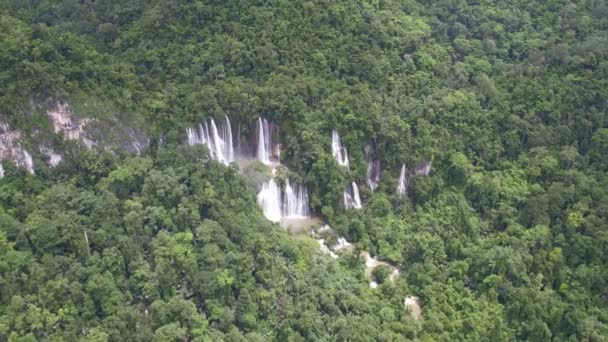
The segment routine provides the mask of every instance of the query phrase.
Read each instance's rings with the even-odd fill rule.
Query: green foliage
[[[41,168],[35,155],[37,176],[26,175],[4,160],[5,179],[0,180],[0,340],[180,341],[185,340],[389,340],[498,340],[602,340],[608,335],[607,284],[608,168],[608,70],[607,5],[602,1],[390,1],[363,2],[131,1],[6,1],[0,4],[0,119],[23,131],[23,146],[34,147],[40,137],[55,136],[43,110],[57,99],[69,101],[77,116],[103,120],[102,135],[109,136],[124,124],[137,123],[166,138],[166,146],[147,155],[133,158],[94,151],[74,153],[56,170]],[[355,256],[333,261],[317,256],[308,244],[289,236],[267,222],[256,207],[253,190],[270,175],[267,167],[258,163],[243,169],[244,182],[233,165],[226,168],[209,159],[203,148],[174,147],[183,141],[184,128],[224,114],[239,123],[238,133],[245,143],[258,116],[274,119],[281,125],[281,162],[308,184],[312,208],[340,234],[356,243]],[[398,266],[402,274],[395,285],[369,289],[356,255],[362,248]],[[422,160],[434,162],[430,176],[411,175],[407,196],[396,196],[396,182],[402,162],[411,168]],[[373,144],[383,170],[381,182],[373,193],[363,185],[367,170],[363,146]],[[364,209],[345,212],[341,197],[346,183],[354,180],[360,185]],[[337,129],[350,155],[350,170],[339,166],[330,153],[330,130]],[[423,321],[414,321],[403,308],[403,298],[413,294],[422,297]],[[387,269],[379,266],[373,275],[380,284],[387,278]]]
[[[382,284],[386,282],[391,274],[391,270],[388,266],[384,265],[381,265],[377,267],[372,271],[372,275],[375,280],[378,284]]]

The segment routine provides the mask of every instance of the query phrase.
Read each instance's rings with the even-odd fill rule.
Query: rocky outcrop
[[[39,145],[38,149],[42,155],[43,154],[46,158],[47,164],[52,167],[54,167],[58,165],[63,159],[63,157],[58,153],[56,153],[54,149],[48,146],[44,145]]]
[[[422,318],[422,309],[420,303],[420,298],[416,296],[409,296],[404,299],[404,305],[405,307],[409,312],[414,319],[419,320]]]
[[[136,128],[126,128],[123,135],[124,139],[121,145],[123,149],[131,153],[139,155],[149,146],[150,140],[143,130]]]
[[[38,111],[42,109],[49,121],[55,134],[59,134],[66,141],[71,141],[87,149],[98,148],[110,151],[121,150],[140,155],[149,145],[150,141],[144,130],[135,127],[121,126],[117,123],[104,122],[100,119],[84,118],[77,118],[69,103],[50,99],[45,101],[30,101],[31,111]],[[36,155],[40,156],[51,167],[57,166],[63,159],[63,150],[56,145],[46,132],[42,132],[38,129],[32,131],[31,135],[27,136],[21,131],[11,127],[0,119],[0,161],[9,161],[15,163],[17,167],[25,169],[34,174],[34,168],[32,156],[23,146],[34,145],[36,150]],[[4,171],[0,163],[0,179],[3,175]]]
[[[336,243],[332,246],[328,246],[326,243],[327,239],[331,237],[336,234],[333,230],[329,225],[325,224],[325,225],[314,228],[310,230],[309,235],[317,241],[318,241],[321,247],[321,251],[335,258],[338,255],[334,253],[352,252],[354,246],[343,237],[339,236]]]
[[[328,255],[332,258],[337,259],[339,256],[332,251],[326,244],[324,239],[318,239],[317,241],[319,244],[321,252]]]
[[[10,161],[14,163],[19,167],[25,169],[32,174],[34,173],[33,161],[30,154],[21,144],[22,135],[21,131],[13,129],[6,123],[0,121],[0,161]],[[4,173],[2,169],[2,177]]]
[[[427,176],[430,174],[432,167],[432,161],[422,161],[416,164],[415,173],[416,175]]]
[[[112,132],[115,134],[107,134],[103,132],[93,132],[100,130],[92,126],[98,122],[97,120],[89,118],[77,119],[68,103],[57,102],[56,106],[45,113],[51,121],[55,133],[63,135],[65,140],[77,141],[87,148],[102,147],[106,149],[117,147],[128,152],[140,155],[144,149],[148,147],[150,142],[148,137],[142,129],[130,127],[122,127]]]
[[[87,118],[79,120],[75,118],[68,103],[57,103],[56,107],[46,112],[46,114],[50,119],[54,129],[54,132],[58,134],[62,134],[65,140],[73,140],[78,141],[88,148],[92,148],[97,144],[89,137],[85,129],[93,120]]]

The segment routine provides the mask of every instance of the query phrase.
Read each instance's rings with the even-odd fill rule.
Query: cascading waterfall
[[[294,182],[290,182],[289,179],[285,179],[285,188],[283,192],[273,178],[263,183],[262,188],[257,197],[258,203],[261,207],[265,216],[271,221],[278,222],[282,219],[301,219],[310,217],[310,211],[308,195],[308,190],[305,184]]]
[[[339,237],[336,244],[333,248],[333,249],[337,251],[339,250],[352,248],[352,244],[349,242],[343,237]]]
[[[415,170],[415,174],[418,175],[428,176],[430,173],[432,166],[432,162],[430,161],[422,161],[417,164]]]
[[[214,119],[212,118],[207,119],[203,124],[199,124],[198,128],[188,128],[186,132],[188,145],[206,145],[210,152],[212,157],[227,165],[235,159],[234,146],[232,136],[232,130],[229,118],[226,115],[224,122],[220,123],[219,128]]]
[[[361,201],[357,184],[353,181],[352,184],[353,202],[353,206],[355,209],[359,209],[362,208],[362,204]]]
[[[196,128],[188,128],[186,129],[187,139],[187,143],[189,146],[206,144],[205,143],[204,134],[204,130],[202,125],[199,124],[198,129]]]
[[[269,165],[273,163],[273,159],[279,160],[280,149],[278,144],[274,144],[275,138],[278,134],[278,126],[264,118],[258,118],[256,125],[257,127],[257,141],[256,158],[265,164]]]
[[[408,180],[407,175],[407,171],[405,163],[404,163],[401,168],[399,179],[399,184],[397,189],[397,193],[401,196],[405,196],[407,191],[407,184]]]
[[[344,191],[343,194],[343,200],[345,208],[346,209],[351,209],[352,207],[352,197],[347,187]]]
[[[4,176],[4,170],[2,165],[0,162],[0,178],[3,178]]]
[[[222,139],[224,146],[225,157],[226,157],[228,162],[231,162],[235,160],[234,146],[233,144],[232,129],[231,124],[229,118],[225,115],[225,128],[222,132]]]
[[[324,239],[319,239],[316,241],[318,241],[320,248],[321,252],[328,255],[332,258],[337,259],[340,257],[332,251],[326,244]]]
[[[209,125],[211,134],[209,142],[211,143],[212,149],[216,157],[219,161],[223,162],[225,161],[224,150],[224,143],[221,139],[215,121],[211,120]]]
[[[258,118],[257,124],[258,128],[258,132],[257,151],[256,155],[257,159],[261,161],[266,164],[270,164],[269,156],[269,152],[270,138],[267,133],[268,133],[268,125],[266,119]]]
[[[380,177],[380,161],[376,159],[373,152],[373,148],[369,145],[365,145],[365,157],[367,164],[367,173],[366,182],[369,187],[373,192],[377,188]]]
[[[283,208],[283,217],[288,218],[305,218],[310,216],[310,211],[308,197],[308,191],[306,185],[298,183],[291,183],[288,178],[285,181],[285,188]]]
[[[273,222],[278,222],[282,219],[281,204],[281,192],[277,184],[273,178],[262,184],[262,189],[257,196],[257,200],[262,209],[264,214],[267,219]]]
[[[257,123],[258,136],[257,147],[257,151],[256,155],[257,159],[261,161],[266,164],[270,164],[270,138],[269,134],[268,123],[266,119],[258,118]]]
[[[310,217],[310,210],[308,194],[308,190],[305,184],[295,182],[285,179],[284,188],[282,192],[275,179],[270,179],[263,184],[262,189],[258,195],[258,202],[267,218],[274,222],[278,222],[282,219],[302,219]],[[257,133],[255,137],[257,146],[255,151],[256,159],[267,165],[275,165],[280,164],[280,146],[277,142],[279,133],[279,128],[277,124],[267,119],[261,117],[257,119],[256,125]],[[274,167],[272,170],[273,177],[277,173]]]
[[[23,158],[21,162],[18,165],[25,168],[30,174],[34,174],[33,160],[31,154],[28,152],[24,150],[23,151]]]
[[[332,131],[332,153],[334,157],[337,161],[339,165],[349,168],[349,164],[348,155],[346,147],[342,146],[339,134],[334,128]],[[358,209],[362,208],[361,201],[357,184],[353,181],[349,186],[348,184],[343,194],[344,205],[346,209]]]
[[[346,209],[361,209],[362,205],[357,184],[353,181],[345,190],[343,194],[344,200],[344,204]]]
[[[128,151],[132,152],[140,156],[145,149],[150,146],[150,141],[149,137],[144,134],[141,130],[129,128],[124,131],[128,134],[128,140],[124,141],[123,148]]]
[[[332,153],[339,165],[344,166],[348,168],[349,164],[348,155],[346,147],[342,146],[339,134],[335,128],[332,132]]]

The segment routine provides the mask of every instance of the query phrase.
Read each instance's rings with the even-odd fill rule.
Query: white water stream
[[[234,145],[232,137],[232,130],[230,121],[227,116],[218,126],[213,118],[207,119],[203,124],[199,124],[197,128],[188,128],[186,132],[188,145],[205,145],[209,150],[213,158],[227,165],[235,160],[235,154]]]

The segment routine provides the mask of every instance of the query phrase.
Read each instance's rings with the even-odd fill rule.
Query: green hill
[[[0,341],[150,341],[308,341],[403,341],[604,341],[608,335],[608,72],[608,5],[604,0],[500,1],[232,1],[1,0],[0,5],[0,160],[4,177],[0,181]],[[204,148],[185,146],[187,129],[210,119],[230,118],[238,146],[250,147],[259,116],[279,125],[280,163],[289,167],[289,175],[308,185],[311,209],[356,248],[336,260],[319,252],[314,239],[292,235],[265,219],[255,201],[255,183],[267,175],[212,161]],[[396,281],[387,281],[388,267],[373,272],[380,286],[371,289],[359,252],[366,251],[400,269]],[[341,167],[332,155],[331,130],[336,130],[348,152],[349,168]],[[363,209],[346,210],[343,198],[346,184],[358,183]],[[377,188],[368,187],[367,145],[381,170]],[[403,306],[406,296],[420,296],[422,319],[416,320]],[[397,190],[403,165],[407,182],[402,193]],[[35,175],[24,172],[30,154]],[[428,164],[430,172],[414,170]],[[55,167],[54,154],[63,158]]]

